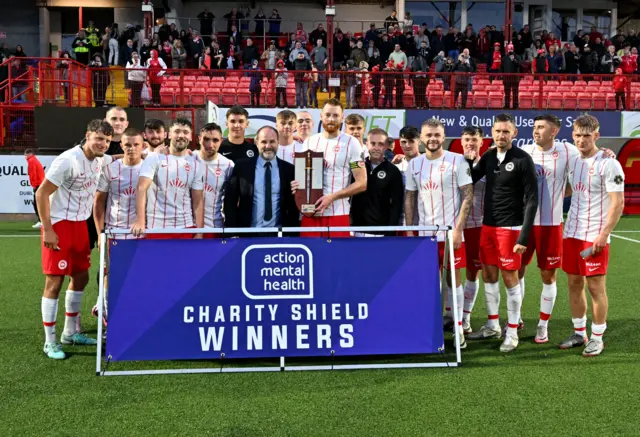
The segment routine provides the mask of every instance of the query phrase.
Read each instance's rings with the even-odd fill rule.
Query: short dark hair
[[[177,125],[182,125],[187,126],[191,129],[193,129],[193,127],[192,123],[189,119],[179,117],[181,118],[175,118],[170,125],[169,129]]]
[[[276,120],[282,120],[286,121],[290,120],[294,120],[298,119],[296,113],[290,110],[285,109],[278,112],[276,116]]]
[[[345,119],[345,123],[348,125],[351,125],[366,124],[364,117],[362,115],[355,113],[351,113],[353,114],[349,114]]]
[[[340,107],[343,111],[344,109],[344,107],[340,100],[339,100],[335,98],[330,98],[332,99],[329,99],[324,103],[322,107],[331,106],[335,106]]]
[[[233,115],[239,115],[243,116],[248,119],[249,118],[249,114],[247,110],[243,107],[239,105],[235,105],[233,106],[227,110],[226,115],[226,119]]]
[[[263,126],[256,132],[255,137],[256,142],[258,137],[263,130],[271,130],[275,133],[276,137],[276,138],[279,142],[279,134],[277,130],[277,129],[272,126]]]
[[[468,126],[463,129],[462,134],[461,136],[466,135],[475,136],[479,136],[484,137],[484,133],[482,129],[483,128],[472,126]]]
[[[25,155],[29,154],[34,155],[35,153],[35,149],[31,148],[27,148],[24,153],[25,153]]]
[[[510,123],[515,126],[515,121],[514,116],[508,113],[500,113],[502,114],[498,114],[495,118],[495,123],[502,122],[506,122]]]
[[[129,127],[123,132],[122,136],[125,137],[134,137],[138,136],[143,137],[142,132],[135,128]]]
[[[114,131],[111,125],[107,122],[103,120],[99,119],[94,119],[89,122],[86,129],[87,133],[99,133],[103,134],[107,136],[113,136]]]
[[[557,127],[557,128],[561,128],[561,120],[556,116],[552,114],[542,114],[544,115],[539,115],[534,118],[534,122],[537,121],[544,121],[549,123]]]
[[[412,126],[404,126],[404,127],[400,129],[399,136],[402,139],[411,140],[409,141],[419,139],[420,135],[418,129]]]
[[[222,134],[222,130],[220,126],[217,124],[212,122],[206,124],[200,129],[200,133],[212,131],[216,131],[220,133],[221,136]]]
[[[442,128],[444,131],[444,126],[442,122],[439,119],[435,118],[430,118],[422,123],[421,128],[421,130],[425,128],[426,127],[438,128]]]
[[[149,130],[158,131],[166,129],[165,127],[165,123],[161,120],[159,119],[154,118],[146,120],[143,129],[145,130]]]

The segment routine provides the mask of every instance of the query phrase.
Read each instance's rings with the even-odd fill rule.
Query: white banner
[[[625,138],[631,138],[640,137],[640,112],[626,112],[622,112],[622,131],[621,136]]]
[[[35,201],[33,190],[29,182],[27,161],[24,156],[19,155],[7,156],[0,155],[0,213],[9,213],[13,214],[28,213],[34,213],[33,201]],[[52,163],[56,156],[38,156],[38,158],[45,168],[45,173],[48,166]]]
[[[345,110],[345,117],[353,113],[357,113],[365,118],[365,133],[374,128],[382,128],[393,138],[399,138],[399,132],[405,125],[405,110],[397,110],[357,109],[359,110]],[[249,114],[249,126],[246,132],[246,138],[253,138],[258,130],[264,126],[271,126],[275,128],[276,116],[280,109],[275,108],[269,109],[251,108],[246,108]],[[219,108],[209,102],[207,113],[207,118],[208,122],[215,122],[216,118],[223,131],[223,137],[228,137],[228,131],[226,125],[226,113],[229,108]],[[303,111],[308,112],[312,115],[314,122],[314,128],[316,132],[320,132],[320,109],[308,109],[306,110],[298,109],[293,111],[297,113]],[[343,130],[346,129],[343,122]]]

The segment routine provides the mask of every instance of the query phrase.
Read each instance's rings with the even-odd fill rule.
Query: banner
[[[622,129],[621,136],[627,138],[631,138],[640,137],[640,112],[633,112],[624,111],[622,114]]]
[[[623,214],[628,215],[640,215],[640,138],[635,138],[626,141],[619,153],[617,158],[621,165],[625,174],[625,202]]]
[[[406,124],[419,128],[424,121],[430,118],[437,118],[444,124],[446,137],[460,137],[464,128],[468,126],[482,127],[485,136],[490,137],[495,116],[504,112],[510,113],[514,116],[518,133],[515,143],[518,147],[533,143],[533,135],[534,117],[551,112],[560,118],[562,126],[557,137],[559,141],[573,142],[572,137],[572,125],[574,120],[584,112],[568,111],[524,111],[518,110],[514,111],[464,110],[407,110]],[[621,132],[621,117],[619,112],[588,112],[599,120],[601,137],[619,137]]]
[[[400,129],[405,126],[405,110],[382,110],[370,109],[348,110],[345,111],[345,117],[353,113],[357,113],[365,118],[365,133],[374,128],[383,128],[392,138],[398,138]],[[258,130],[264,126],[270,126],[275,128],[276,116],[279,111],[278,109],[245,108],[249,113],[249,126],[246,132],[247,138],[253,138]],[[223,128],[223,137],[228,137],[228,132],[226,124],[226,113],[229,108],[217,108],[213,103],[209,102],[207,109],[207,118],[208,122],[214,122],[217,113],[218,124]],[[309,112],[312,116],[314,121],[314,131],[321,132],[320,119],[321,109],[306,109],[305,112]],[[293,112],[301,112],[304,110],[298,109]],[[343,132],[345,128],[344,123],[342,128]]]
[[[0,197],[0,214],[10,213],[11,214],[34,213],[33,203],[35,200],[33,190],[30,184],[28,174],[28,166],[25,157],[21,155],[0,155]],[[56,156],[37,156],[45,169],[53,162]]]
[[[219,240],[120,240],[110,245],[109,315],[106,351],[111,360],[155,360],[200,359],[239,358],[369,355],[438,353],[443,344],[443,335],[437,249],[437,243],[431,239],[386,237],[379,239],[340,239],[258,238]],[[162,271],[150,270],[154,265],[164,265]]]

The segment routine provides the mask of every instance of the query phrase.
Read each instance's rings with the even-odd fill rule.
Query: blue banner
[[[547,113],[552,113],[561,119],[561,128],[557,137],[558,141],[564,141],[572,143],[572,125],[574,120],[585,112],[567,111],[538,111],[506,110],[502,111],[484,110],[406,110],[406,117],[407,125],[419,128],[424,121],[430,118],[438,118],[445,125],[445,133],[448,138],[460,137],[464,128],[468,126],[482,127],[486,137],[491,137],[491,131],[494,121],[494,117],[503,112],[508,112],[514,116],[518,133],[515,143],[518,147],[533,143],[533,126],[535,117]],[[600,121],[600,133],[602,137],[617,137],[621,136],[622,120],[620,112],[588,112]]]
[[[270,238],[215,240],[120,240],[110,243],[109,314],[106,351],[113,361],[131,360],[216,359],[223,353],[226,358],[251,358],[313,356],[378,355],[437,353],[443,344],[442,314],[440,296],[437,243],[431,239],[386,237],[379,239],[338,239],[328,242],[322,239]]]

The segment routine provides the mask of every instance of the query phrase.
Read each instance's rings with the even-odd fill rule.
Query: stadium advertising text
[[[33,204],[34,200],[34,193],[29,181],[27,162],[23,155],[16,155],[12,156],[0,156],[0,194],[0,213],[19,214],[24,213],[28,214],[34,212]],[[37,156],[44,167],[46,172],[47,167],[53,162],[56,156]]]

